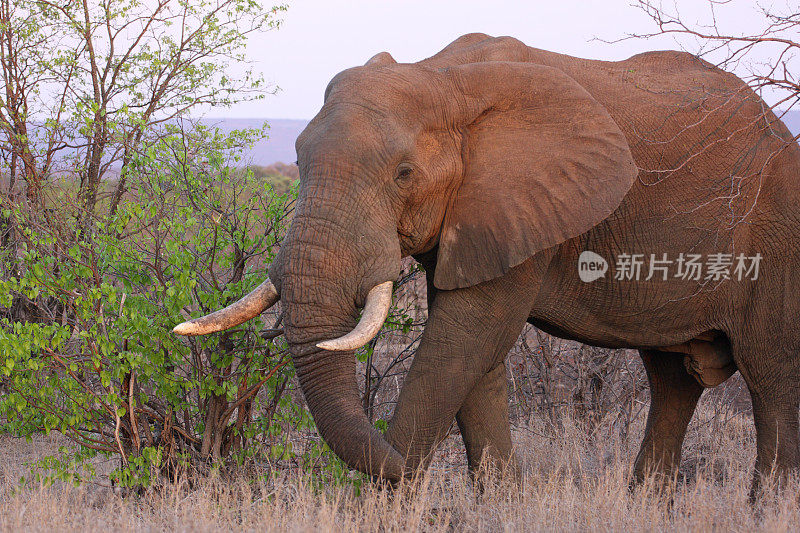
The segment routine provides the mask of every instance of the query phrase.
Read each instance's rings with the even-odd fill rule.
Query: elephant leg
[[[493,382],[501,374],[500,370],[486,382],[481,381],[501,363],[522,330],[532,307],[548,257],[532,259],[512,269],[504,276],[472,287],[438,292],[432,303],[428,321],[412,365],[405,379],[395,411],[385,438],[406,460],[407,474],[421,466],[426,467],[436,446],[446,435],[456,415],[465,403],[464,418],[473,437],[469,437],[473,449],[482,447],[481,440],[486,437],[486,429],[479,429],[478,421],[482,416],[494,419],[482,422],[487,427],[501,419],[507,428],[507,407],[493,414],[502,394],[495,392],[490,403],[474,401],[483,389],[500,387],[499,382]],[[503,453],[508,446],[500,440]],[[469,398],[477,385],[474,398]],[[491,433],[500,433],[500,429],[493,429]]]
[[[704,388],[687,372],[683,363],[683,355],[679,354],[654,350],[639,350],[646,370],[650,386],[651,402],[643,441],[634,465],[634,480],[639,483],[650,473],[660,473],[665,481],[671,478],[679,467],[682,446],[686,431],[698,401]]]
[[[773,476],[780,482],[793,471],[797,472],[800,467],[800,425],[798,421],[798,408],[800,404],[800,394],[798,394],[798,373],[794,358],[785,352],[784,356],[779,355],[781,350],[767,352],[761,343],[744,344],[734,342],[734,358],[751,394],[757,441],[757,453],[754,476],[751,491],[751,498],[754,498],[759,491],[765,478]]]
[[[797,472],[800,467],[800,458],[798,436],[798,401],[796,397],[788,397],[768,391],[761,390],[755,393],[751,388],[751,394],[753,402],[753,411],[757,437],[757,455],[754,478],[751,493],[751,497],[757,494],[764,476],[775,475],[779,481],[783,479],[792,472]]]
[[[465,447],[470,470],[474,475],[482,465],[500,473],[510,466],[518,475],[519,467],[513,454],[509,418],[508,389],[505,364],[501,363],[482,377],[468,395],[458,412],[456,418]]]

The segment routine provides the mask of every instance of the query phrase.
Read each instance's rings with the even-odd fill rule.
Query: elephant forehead
[[[342,101],[325,104],[325,108],[311,121],[298,138],[296,144],[297,154],[300,159],[307,157],[333,159],[343,156],[349,159],[383,154],[390,156],[413,147],[414,139],[421,127],[418,120],[416,123],[400,120],[395,116],[357,100]]]
[[[395,117],[418,118],[433,111],[448,108],[452,99],[452,86],[448,79],[437,70],[415,64],[397,64],[386,66],[370,66],[353,68],[338,74],[330,83],[326,90],[324,110],[327,105],[339,102],[358,103],[371,110]]]
[[[376,66],[362,66],[348,69],[336,75],[331,81],[326,89],[325,100],[326,102],[343,93],[357,93],[378,98],[392,95],[421,97],[428,93],[430,87],[438,85],[436,71],[430,68],[415,64],[392,64]]]

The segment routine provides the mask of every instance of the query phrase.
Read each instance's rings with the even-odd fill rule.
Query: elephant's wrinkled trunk
[[[370,423],[362,407],[355,377],[355,359],[353,351],[331,351],[318,348],[317,343],[345,335],[357,324],[358,306],[364,303],[364,287],[370,288],[386,279],[391,268],[375,268],[375,261],[354,261],[348,257],[351,237],[340,227],[334,230],[319,229],[325,227],[325,221],[310,220],[301,213],[295,216],[291,230],[270,272],[270,278],[280,281],[281,300],[285,312],[284,321],[285,334],[304,396],[321,435],[334,452],[350,466],[370,475],[396,481],[402,477],[405,463],[402,457]],[[372,266],[366,275],[358,265]]]
[[[399,480],[403,475],[404,461],[399,454],[370,423],[362,408],[355,382],[354,361],[353,352],[320,353],[312,351],[306,355],[294,357],[295,366],[305,398],[321,435],[335,453],[351,467],[373,476],[377,476],[391,480]]]

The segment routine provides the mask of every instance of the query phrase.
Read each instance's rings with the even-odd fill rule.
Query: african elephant
[[[752,395],[757,437],[756,476],[774,468],[783,473],[800,466],[798,435],[800,311],[800,150],[785,127],[741,80],[690,54],[671,51],[644,53],[619,62],[586,60],[532,48],[513,38],[469,33],[418,64],[397,64],[387,52],[337,75],[326,88],[323,107],[296,141],[301,184],[293,222],[264,284],[228,308],[175,327],[177,334],[207,334],[241,324],[281,299],[286,336],[304,395],[323,438],[354,469],[395,480],[425,465],[455,416],[472,468],[486,455],[501,462],[512,457],[504,358],[527,322],[558,336],[602,347],[639,349],[648,375],[652,399],[643,443],[635,464],[635,474],[675,472],[688,422],[703,391],[740,370]],[[425,267],[430,311],[422,339],[385,436],[373,428],[362,410],[354,377],[354,350],[374,336],[385,318],[402,257],[411,255]],[[584,251],[597,261],[598,279],[582,281]],[[649,258],[640,277],[624,266],[631,258]],[[686,275],[692,259],[706,269]],[[603,274],[601,259],[617,266]]]

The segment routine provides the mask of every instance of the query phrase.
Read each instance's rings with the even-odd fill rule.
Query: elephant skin
[[[652,471],[670,476],[678,466],[685,430],[704,387],[718,385],[738,369],[751,392],[757,436],[756,487],[763,472],[787,473],[798,468],[798,344],[800,340],[800,149],[785,127],[741,80],[686,52],[647,52],[619,62],[586,60],[532,48],[513,38],[469,33],[418,64],[399,64],[386,52],[337,75],[326,88],[324,106],[296,141],[301,184],[293,223],[269,274],[283,301],[285,331],[302,388],[322,436],[349,465],[394,480],[423,467],[456,418],[473,468],[485,457],[503,464],[512,458],[504,358],[527,322],[558,336],[598,346],[639,349],[648,374],[652,399],[645,437],[634,468],[637,479]],[[316,343],[344,335],[354,327],[369,289],[397,277],[401,258],[412,254],[426,269],[430,317],[385,436],[371,428],[358,399],[353,353],[319,350]],[[588,250],[612,264],[625,254],[672,261],[670,273],[644,271],[637,280],[607,272],[591,282],[581,281],[577,261]],[[761,258],[758,277],[677,276],[677,261],[689,255]]]

